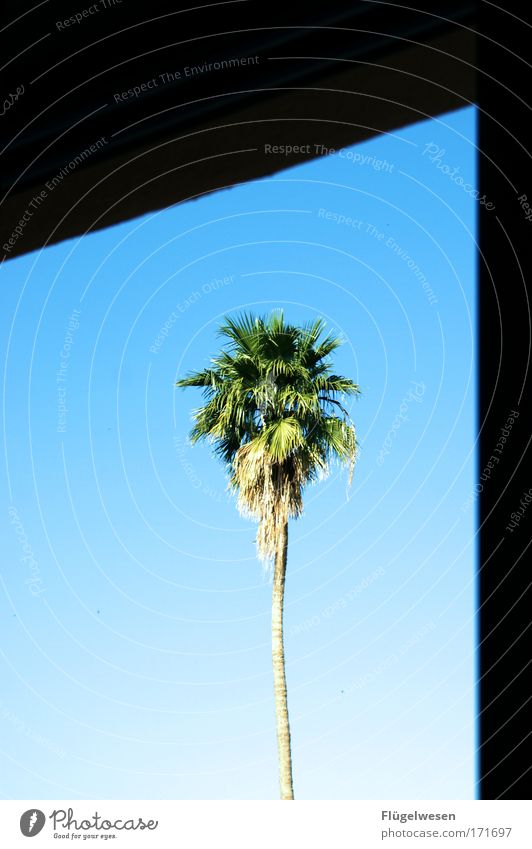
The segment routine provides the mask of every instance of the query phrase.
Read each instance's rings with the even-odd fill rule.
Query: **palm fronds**
[[[334,459],[349,466],[351,479],[357,452],[355,429],[343,400],[360,392],[358,385],[346,377],[333,373],[330,356],[341,344],[340,338],[331,333],[325,336],[325,324],[322,318],[300,327],[286,323],[282,309],[265,318],[248,314],[225,318],[218,332],[226,343],[219,355],[211,360],[211,367],[178,380],[177,387],[202,387],[206,403],[195,412],[191,440],[196,441],[206,439],[212,442],[216,452],[230,470],[231,485],[237,493],[240,512],[258,521],[257,547],[259,559],[269,563],[275,557],[282,524],[290,517],[300,516],[303,506],[302,494],[307,484],[326,474]]]

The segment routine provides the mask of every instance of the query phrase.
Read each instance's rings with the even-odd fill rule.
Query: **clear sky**
[[[336,369],[359,382],[363,395],[351,404],[361,448],[351,492],[341,469],[307,491],[305,516],[291,524],[286,601],[286,651],[296,796],[301,799],[472,798],[475,794],[475,571],[474,350],[475,294],[475,111],[471,108],[423,122],[330,156],[284,170],[274,177],[227,190],[8,262],[3,266],[0,329],[5,420],[2,476],[0,757],[3,761],[0,795],[4,798],[136,798],[275,799],[278,789],[270,646],[270,587],[254,554],[254,524],[240,517],[226,488],[225,472],[206,446],[187,445],[192,407],[200,403],[200,392],[174,389],[176,377],[207,364],[218,347],[216,328],[223,315],[248,310],[261,315],[281,306],[292,323],[320,316],[346,340],[336,357]]]

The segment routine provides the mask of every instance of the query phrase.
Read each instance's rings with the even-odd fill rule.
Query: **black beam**
[[[532,626],[531,554],[532,496],[530,406],[530,372],[531,316],[528,283],[532,276],[532,263],[528,247],[532,240],[532,175],[530,145],[531,90],[530,41],[532,18],[529,8],[508,2],[503,10],[486,3],[479,42],[479,150],[480,190],[496,205],[494,210],[479,209],[479,264],[481,388],[479,410],[480,446],[478,490],[480,494],[480,782],[482,799],[529,799],[532,791]]]
[[[101,0],[105,8],[77,21],[67,3],[44,3],[3,30],[5,55],[11,55],[3,90],[13,93],[24,89],[0,121],[3,134],[0,246],[5,260],[36,248],[244,181],[270,174],[299,160],[264,153],[264,144],[311,143],[311,151],[299,159],[315,157],[312,142],[337,149],[380,133],[470,103],[473,97],[474,35],[468,25],[471,3],[425,3],[428,11],[372,2],[287,4],[219,3],[205,11],[180,12],[160,0],[145,6]],[[34,215],[26,214],[23,237],[12,235],[28,208]],[[36,210],[34,198],[39,194],[46,199]]]

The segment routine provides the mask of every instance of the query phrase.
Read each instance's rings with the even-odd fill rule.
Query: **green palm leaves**
[[[218,331],[225,343],[219,355],[212,360],[210,368],[192,374],[176,383],[180,387],[194,386],[203,388],[204,405],[195,411],[191,441],[208,439],[231,472],[231,484],[238,494],[239,510],[260,522],[257,542],[259,558],[270,562],[276,555],[280,527],[290,516],[297,517],[302,511],[302,495],[305,485],[325,474],[335,459],[349,465],[352,475],[357,449],[355,430],[345,406],[345,398],[359,394],[359,386],[347,378],[333,373],[330,355],[340,346],[342,340],[326,332],[322,318],[301,327],[286,323],[282,310],[264,318],[242,315],[237,318],[226,318]]]

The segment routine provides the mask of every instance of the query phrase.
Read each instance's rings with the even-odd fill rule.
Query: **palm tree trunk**
[[[275,562],[274,570],[272,600],[272,651],[275,701],[280,778],[281,800],[294,800],[293,790],[290,733],[287,699],[284,653],[283,632],[283,619],[284,593],[287,558],[288,534],[288,523],[284,522]]]

